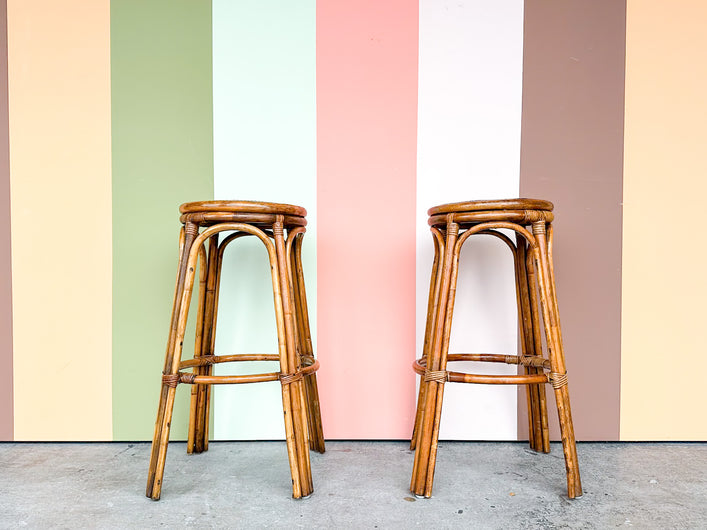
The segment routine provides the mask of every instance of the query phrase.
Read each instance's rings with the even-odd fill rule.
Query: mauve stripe
[[[13,440],[13,366],[12,309],[11,225],[10,212],[11,205],[9,159],[8,89],[7,66],[8,53],[7,40],[7,0],[0,0],[0,440]]]
[[[555,202],[555,268],[576,435],[579,440],[619,440],[620,391],[622,201],[625,29],[625,1],[607,0],[584,0],[576,2],[525,2],[524,80],[521,158],[521,196],[542,198]],[[523,413],[519,419],[519,436],[527,438],[527,422]],[[525,389],[521,389],[519,411],[525,411]],[[556,422],[553,402],[550,409],[551,421]]]
[[[318,349],[322,365],[319,375],[324,429],[327,438],[409,438],[415,406],[415,379],[409,363],[415,347],[415,223],[418,19],[418,2],[368,0],[355,3],[321,0],[317,4],[317,128],[318,174],[317,193],[318,215]]]

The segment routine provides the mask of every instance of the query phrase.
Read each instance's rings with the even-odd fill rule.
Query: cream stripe
[[[704,202],[707,195],[707,160],[705,156],[707,112],[707,64],[705,60],[707,5],[701,0],[673,3],[630,0],[627,12],[627,35],[624,178],[621,409],[620,439],[625,440],[707,440],[707,424],[702,407],[707,400],[707,387],[703,381],[707,366],[703,333],[706,316],[707,284],[704,271],[707,253],[698,229],[704,222]]]
[[[110,1],[9,0],[8,7],[10,169],[11,173],[12,225],[15,440],[111,440],[111,175],[110,144]]]
[[[421,354],[424,337],[426,309],[433,256],[433,245],[427,221],[426,209],[437,204],[470,200],[518,197],[519,184],[523,41],[523,3],[516,0],[505,0],[494,3],[464,0],[452,4],[425,0],[420,3],[418,146],[417,187],[417,353]],[[480,235],[467,243],[462,254],[449,352],[489,351],[516,354],[517,330],[513,257],[503,243]],[[513,386],[489,385],[451,385],[446,386],[440,439],[517,439],[517,388]],[[476,373],[515,374],[516,366],[454,363],[448,369]]]

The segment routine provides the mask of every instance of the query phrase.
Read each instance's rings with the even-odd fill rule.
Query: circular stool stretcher
[[[565,457],[568,497],[574,498],[582,495],[559,318],[552,260],[552,238],[553,204],[547,201],[528,199],[451,203],[431,208],[428,212],[435,250],[428,301],[427,320],[422,358],[413,363],[413,370],[421,376],[415,423],[411,443],[415,456],[410,489],[415,495],[431,497],[436,458],[444,387],[447,382],[460,383],[526,385],[528,400],[529,442],[532,449],[546,453],[550,451],[545,383],[554,389]],[[494,236],[504,242],[513,253],[521,349],[521,355],[481,353],[448,353],[461,248],[470,237],[479,234]],[[447,363],[457,361],[496,362],[519,365],[524,373],[516,375],[481,375],[447,370]],[[515,232],[515,241],[501,230]]]
[[[306,210],[298,206],[272,203],[240,201],[203,201],[183,204],[180,208],[181,222],[179,262],[174,300],[149,469],[146,496],[156,500],[160,498],[163,475],[176,388],[180,384],[192,384],[187,447],[187,453],[199,453],[208,450],[208,436],[211,384],[242,384],[276,381],[281,383],[287,450],[292,478],[293,498],[307,497],[313,491],[309,455],[310,449],[323,453],[325,449],[321,421],[316,375],[319,364],[313,355],[301,258],[302,241],[306,224]],[[266,248],[270,265],[278,341],[278,354],[214,355],[216,321],[224,251],[234,241],[249,236],[258,238]],[[278,361],[281,369],[277,372],[245,375],[212,375],[213,364],[249,361]],[[197,268],[199,269],[195,342],[193,359],[181,360],[183,344]],[[220,240],[221,232],[227,232],[227,236]]]

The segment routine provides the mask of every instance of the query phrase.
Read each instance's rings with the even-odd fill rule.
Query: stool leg
[[[284,238],[283,216],[278,215],[273,227],[275,246],[274,251],[270,250],[270,258],[273,280],[281,371],[286,376],[281,379],[285,422],[286,440],[293,485],[293,497],[297,498],[309,496],[313,489],[310,470],[308,432],[302,381],[288,380],[287,376],[298,373],[299,361],[296,350],[293,312],[287,267],[287,255]]]
[[[517,303],[521,353],[522,357],[533,355],[532,340],[533,340],[529,304],[527,277],[525,273],[525,241],[520,235],[516,233],[516,247],[514,253],[514,257]],[[535,385],[525,385],[527,396],[528,420],[528,430],[529,444],[531,448],[537,450],[537,441],[540,436],[535,420],[538,419],[537,395],[535,391]],[[535,373],[535,368],[526,365],[524,369],[526,374]]]
[[[570,404],[568,386],[566,380],[566,370],[562,344],[559,316],[548,239],[546,235],[546,223],[543,221],[533,222],[533,232],[538,243],[537,257],[541,299],[550,360],[553,377],[552,381],[556,399],[567,474],[567,488],[569,498],[575,498],[582,495],[582,490],[578,466],[576,447]]]
[[[168,342],[165,359],[163,374],[168,375],[176,374],[181,353],[188,309],[194,277],[194,273],[187,270],[189,261],[193,259],[194,251],[193,244],[198,228],[192,224],[188,224],[184,230],[185,235],[180,254],[179,266]],[[160,397],[153,439],[146,492],[147,496],[155,500],[160,498],[172,414],[176,390],[176,386],[169,385],[162,380]]]
[[[200,272],[200,278],[199,305],[197,327],[197,336],[195,344],[195,357],[214,354],[216,299],[216,293],[218,258],[218,233],[209,239],[208,252],[204,252]],[[194,384],[192,388],[192,397],[190,415],[189,434],[187,448],[187,453],[200,453],[208,450],[208,431],[210,407],[209,406],[211,385]],[[212,365],[196,367],[194,372],[198,375],[212,375]]]
[[[542,355],[543,350],[542,339],[542,326],[540,314],[540,302],[538,296],[538,283],[534,257],[534,253],[526,249],[526,273],[528,280],[528,292],[530,303],[531,318],[534,342],[534,350],[537,355]],[[550,439],[547,406],[546,389],[544,384],[538,384],[535,389],[539,399],[539,407],[540,427],[541,437],[539,441],[536,441],[537,448],[535,450],[545,453],[550,453]],[[536,373],[541,373],[539,368]]]
[[[521,235],[517,235],[517,264],[516,273],[518,282],[517,287],[519,295],[519,318],[521,324],[523,355],[542,355],[542,340],[538,310],[534,266],[532,253],[528,254],[526,241]],[[541,452],[549,453],[549,428],[548,424],[545,389],[544,384],[526,385],[528,400],[529,440],[531,449]],[[527,366],[525,370],[526,374],[535,374],[542,373],[542,368]]]
[[[440,252],[440,246],[439,239],[441,235],[438,230],[433,228],[432,231],[435,252],[431,274],[428,301],[428,309],[422,355],[427,359],[431,341],[432,330],[435,328],[435,320],[437,313],[438,300],[441,281]],[[415,450],[420,432],[419,427],[423,413],[427,384],[422,376],[420,379],[415,418],[410,445],[410,450]]]
[[[206,293],[207,269],[207,261],[206,252],[203,245],[199,249],[199,282],[197,299],[198,301],[195,333],[194,350],[194,358],[201,357],[203,344],[202,338],[203,332]],[[187,431],[188,435],[187,442],[187,453],[191,454],[194,452],[197,417],[198,387],[202,385],[192,385],[190,395],[190,400],[189,419]],[[198,375],[202,374],[201,367],[194,367],[192,372]]]
[[[427,372],[442,372],[446,370],[446,363],[453,310],[458,260],[458,251],[456,244],[459,228],[456,223],[448,223],[443,256],[440,291],[434,330],[431,337],[432,343],[427,360]],[[415,457],[410,489],[416,495],[430,497],[432,490],[444,389],[444,381],[436,380],[429,380],[426,386],[424,406],[419,427],[420,432],[417,438]]]
[[[294,250],[291,254],[291,273],[297,336],[297,342],[299,346],[300,362],[305,361],[314,362],[314,357],[310,331],[306,294],[301,254],[303,239],[303,234],[297,234],[293,242]],[[323,432],[316,372],[304,377],[303,387],[306,405],[307,421],[309,428],[309,444],[311,449],[321,453],[325,453],[325,444]]]

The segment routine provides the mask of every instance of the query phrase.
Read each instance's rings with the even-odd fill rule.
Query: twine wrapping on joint
[[[506,355],[505,360],[505,364],[519,364],[526,367],[536,367],[540,368],[544,367],[545,359],[541,356]]]
[[[284,215],[276,215],[275,222],[272,227],[273,235],[276,236],[280,236],[284,235]]]
[[[546,232],[546,224],[544,220],[538,219],[531,219],[533,220],[527,219],[529,220],[525,222],[532,221],[532,230],[534,235],[545,234]]]
[[[302,355],[301,357],[301,361],[304,366],[310,366],[314,364],[315,360],[316,359],[312,356],[308,355]]]
[[[440,383],[446,383],[449,379],[449,372],[445,371],[425,371],[424,376],[424,382],[430,382],[434,381]]]
[[[302,372],[298,372],[291,374],[279,374],[278,378],[283,385],[292,383],[303,379],[303,375]]]
[[[191,222],[187,222],[185,226],[185,233],[189,235],[196,235],[198,232],[198,225],[195,223]]]
[[[179,383],[194,384],[197,374],[191,373],[179,373],[175,374],[162,374],[162,382],[169,387],[173,388],[177,387]]]
[[[176,388],[180,381],[180,374],[162,374],[162,382],[167,386],[172,388]]]
[[[554,372],[552,372],[547,375],[548,381],[554,389],[559,389],[566,385],[567,385],[567,373],[562,374]]]
[[[195,358],[199,360],[202,362],[207,365],[211,365],[215,364],[216,355],[203,355]]]
[[[450,221],[447,226],[447,236],[457,236],[459,232],[459,226],[456,222]],[[450,216],[452,215],[451,213]]]

